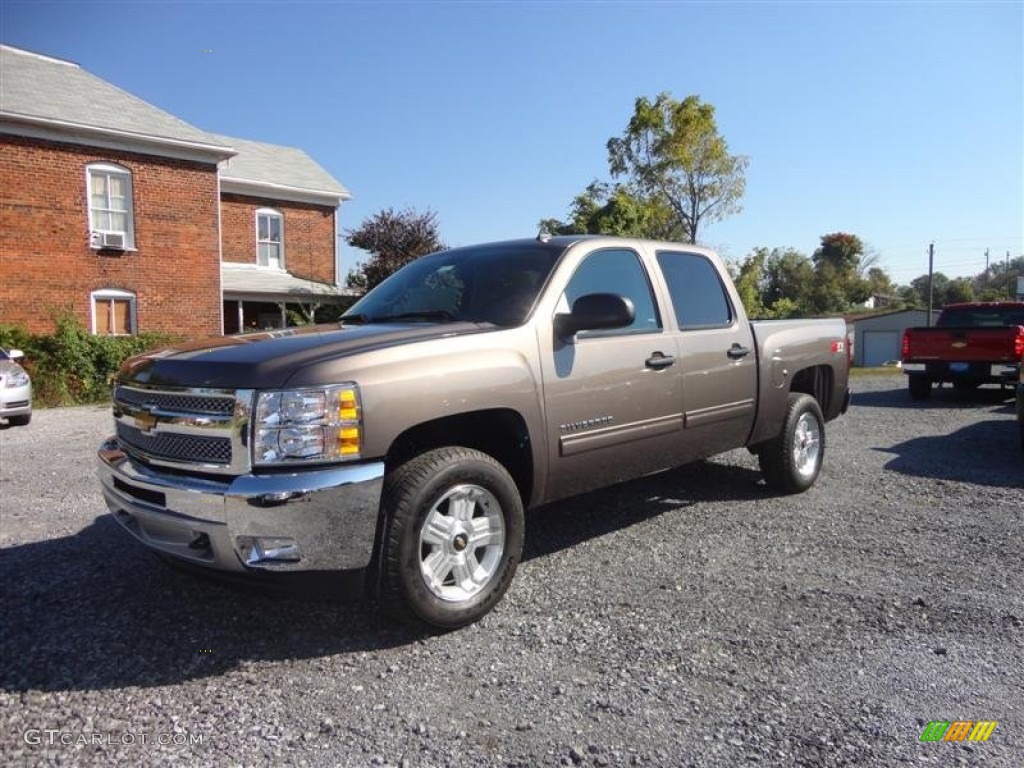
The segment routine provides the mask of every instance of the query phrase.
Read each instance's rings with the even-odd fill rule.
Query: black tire
[[[512,580],[521,557],[524,537],[523,507],[518,488],[506,469],[488,454],[462,447],[444,447],[416,456],[387,474],[381,502],[385,521],[382,543],[380,597],[382,610],[396,618],[421,622],[443,629],[453,629],[473,623],[490,611],[501,599]],[[471,548],[470,527],[488,542]],[[433,579],[426,575],[433,563]],[[428,519],[433,525],[424,533]]]
[[[917,401],[927,400],[931,396],[932,383],[926,376],[914,374],[908,376],[908,383],[910,398]]]
[[[1024,385],[1019,385],[1016,395],[1016,411],[1021,450],[1024,450]]]
[[[762,445],[758,452],[759,464],[767,485],[774,490],[789,494],[800,493],[811,487],[820,473],[825,449],[825,432],[823,415],[817,401],[809,395],[801,393],[790,393],[786,415],[781,432],[777,437]]]
[[[21,415],[8,417],[9,424],[12,426],[27,426],[31,421],[32,413]]]

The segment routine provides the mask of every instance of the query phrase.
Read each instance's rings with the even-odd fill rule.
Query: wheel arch
[[[461,446],[474,449],[491,456],[505,467],[516,483],[525,509],[529,506],[533,491],[535,469],[532,444],[526,421],[520,413],[511,408],[497,408],[461,413],[429,420],[408,428],[397,436],[390,445],[385,458],[386,469],[390,471],[415,456],[433,449],[448,446]]]
[[[808,367],[794,373],[791,380],[790,392],[808,394],[816,400],[826,421],[830,419],[828,415],[838,410],[838,405],[832,402],[834,390],[834,381],[835,373],[829,365],[817,365]]]

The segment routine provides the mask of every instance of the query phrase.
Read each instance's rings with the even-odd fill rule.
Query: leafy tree
[[[950,281],[943,295],[942,305],[948,304],[973,301],[975,296],[974,282],[973,278],[961,277]]]
[[[890,277],[882,268],[876,267],[872,267],[867,270],[866,279],[870,295],[893,297],[897,294],[897,290]]]
[[[898,286],[896,292],[900,302],[904,307],[909,309],[916,308],[922,308],[925,306],[921,300],[921,295],[915,287],[909,285],[905,286]]]
[[[932,279],[932,287],[933,307],[938,308],[942,306],[944,298],[949,287],[950,280],[943,272],[933,272]],[[918,305],[923,308],[928,307],[928,275],[924,274],[911,281],[911,286],[917,294],[918,300]]]
[[[791,307],[791,311],[783,316],[788,317],[799,311],[809,313],[809,294],[814,283],[815,275],[811,260],[804,254],[791,248],[780,249],[776,247],[768,253],[765,260],[765,278],[763,300],[766,305],[773,308],[777,305]],[[779,303],[788,302],[784,305]]]
[[[1024,255],[1010,260],[1008,265],[1005,261],[995,261],[987,272],[983,272],[976,276],[974,281],[979,300],[990,301],[1006,301],[1016,296],[1017,277],[1024,275]]]
[[[404,265],[425,254],[446,249],[438,233],[437,214],[429,210],[421,214],[410,208],[399,212],[390,207],[364,220],[357,229],[346,230],[346,241],[349,245],[370,252],[370,259],[348,274],[347,283],[349,287],[370,290]]]
[[[754,318],[766,316],[765,307],[762,301],[762,285],[764,278],[764,266],[767,250],[763,248],[757,248],[740,263],[728,265],[735,286],[747,315]]]
[[[679,102],[663,91],[652,103],[647,97],[636,98],[634,112],[622,136],[610,139],[607,144],[610,170],[614,178],[626,176],[632,196],[669,207],[685,241],[696,243],[702,222],[719,220],[740,210],[739,201],[745,190],[746,157],[729,154],[725,139],[719,134],[712,105],[702,103],[698,96],[692,95]]]
[[[815,283],[810,293],[810,310],[816,314],[826,314],[846,311],[851,305],[863,303],[871,295],[868,281],[861,277],[865,247],[859,237],[848,233],[838,232],[822,236],[820,246],[812,256],[815,274]]]
[[[567,223],[557,219],[546,219],[539,222],[542,228],[553,234],[602,234],[670,240],[679,239],[681,232],[670,209],[658,200],[642,199],[633,195],[625,185],[594,181],[574,199]]]
[[[807,257],[792,249],[770,249],[758,246],[739,265],[730,265],[736,286],[748,315],[763,318],[790,318],[806,314],[806,298],[813,283],[814,273]]]

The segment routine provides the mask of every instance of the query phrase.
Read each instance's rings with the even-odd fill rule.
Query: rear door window
[[[708,258],[698,254],[662,251],[657,254],[657,259],[667,283],[679,328],[685,330],[727,327],[732,324],[734,317],[732,306],[716,268]]]

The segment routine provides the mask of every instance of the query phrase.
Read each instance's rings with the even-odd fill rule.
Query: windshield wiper
[[[452,313],[446,310],[426,310],[373,317],[369,322],[389,322],[405,320],[421,320],[451,322],[456,321],[457,317]]]

